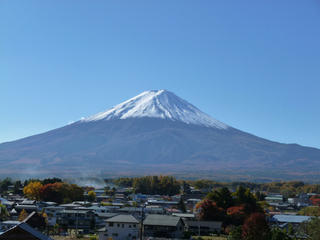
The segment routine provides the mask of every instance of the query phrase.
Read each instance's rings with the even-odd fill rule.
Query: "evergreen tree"
[[[186,211],[186,207],[184,202],[182,198],[183,197],[181,197],[177,205],[177,208],[183,212],[184,214]]]

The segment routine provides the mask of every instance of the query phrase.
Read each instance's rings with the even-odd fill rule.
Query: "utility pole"
[[[141,218],[140,233],[140,240],[143,240],[143,224],[144,210],[144,205],[140,206],[142,207],[141,210]]]
[[[76,237],[78,234],[78,217],[79,205],[77,208],[77,213],[76,226]]]
[[[200,239],[200,229],[201,231],[200,226],[200,216],[201,206],[198,210],[199,223],[198,224],[199,230],[199,234],[198,235]]]

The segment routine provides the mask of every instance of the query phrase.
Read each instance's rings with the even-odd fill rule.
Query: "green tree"
[[[95,220],[95,216],[93,215],[90,222],[90,228],[91,230],[95,230],[95,226],[96,222]]]
[[[16,194],[18,194],[22,192],[21,190],[22,188],[22,184],[20,180],[16,180],[18,181],[15,181],[13,189],[13,192]]]
[[[242,238],[242,226],[237,226],[234,230],[230,232],[230,235],[231,239],[236,240],[238,240]]]
[[[208,187],[207,183],[203,180],[197,180],[194,184],[194,185],[196,189],[200,189],[207,188]]]
[[[6,206],[0,203],[0,218],[6,220],[9,216],[9,212],[8,214]]]
[[[305,221],[301,223],[300,228],[301,232],[302,232],[308,235],[308,237],[309,235],[311,240],[320,240],[320,218],[318,217],[311,217],[311,219],[307,221]]]
[[[181,196],[180,199],[177,205],[177,208],[183,212],[184,214],[186,211],[186,207],[184,202]]]
[[[291,240],[291,239],[285,231],[281,231],[281,229],[277,228],[275,228],[271,230],[271,240]]]
[[[264,211],[258,200],[254,194],[252,194],[249,188],[246,189],[241,186],[239,186],[236,191],[233,195],[235,198],[235,202],[237,206],[244,206],[244,210],[248,215],[252,213],[257,212],[263,213]]]
[[[207,198],[215,202],[216,202],[217,206],[222,208],[226,210],[227,209],[234,206],[235,204],[235,202],[228,188],[224,187],[219,191],[215,190],[209,193],[206,197]]]

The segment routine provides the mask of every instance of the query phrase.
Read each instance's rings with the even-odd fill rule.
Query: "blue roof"
[[[271,222],[275,222],[288,223],[286,222],[295,223],[302,223],[303,221],[307,221],[312,218],[310,217],[312,216],[308,216],[290,215],[274,215],[273,217],[268,220]]]

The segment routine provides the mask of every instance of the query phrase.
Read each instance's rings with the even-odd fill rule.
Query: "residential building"
[[[93,211],[87,210],[81,210],[73,209],[71,210],[65,210],[61,212],[61,218],[59,223],[63,225],[64,224],[66,224],[67,225],[69,229],[90,229],[90,224],[92,220],[95,216]]]
[[[133,240],[138,239],[139,225],[139,221],[131,215],[118,215],[116,216],[111,218],[107,220],[105,220],[105,227],[101,229],[97,230],[99,231],[99,240],[105,240],[109,238],[110,237],[114,240]]]
[[[143,231],[144,236],[156,237],[175,238],[180,238],[183,236],[183,232],[184,224],[181,218],[176,216],[160,215],[155,214],[151,214],[147,216],[143,222],[144,232]]]

